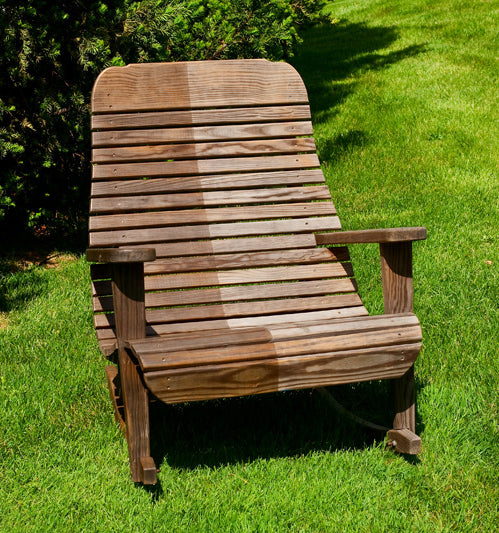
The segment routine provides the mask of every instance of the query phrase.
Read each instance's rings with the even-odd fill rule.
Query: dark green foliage
[[[310,0],[146,0],[142,1],[120,0],[86,2],[67,0],[57,2],[0,0],[0,32],[3,42],[0,52],[0,226],[9,229],[4,234],[14,239],[28,235],[74,235],[84,233],[89,191],[90,162],[89,157],[89,100],[93,82],[98,73],[107,66],[147,61],[174,61],[247,57],[286,58],[297,40],[297,27],[312,20],[318,14],[320,2]]]

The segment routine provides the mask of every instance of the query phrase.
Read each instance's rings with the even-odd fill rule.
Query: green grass
[[[418,399],[418,430],[423,440],[423,454],[415,461],[386,452],[383,443],[331,410],[319,396],[308,391],[172,407],[155,405],[152,415],[156,423],[153,454],[161,465],[159,487],[149,490],[129,482],[126,445],[113,420],[104,379],[104,365],[92,332],[88,266],[83,259],[66,262],[56,269],[2,270],[0,281],[0,531],[10,531],[498,531],[499,516],[498,339],[499,261],[498,132],[497,3],[484,1],[366,1],[332,3],[336,24],[307,30],[304,43],[293,61],[309,89],[320,158],[345,229],[415,225],[427,225],[429,240],[414,245],[415,309],[423,325],[424,348],[416,364]],[[351,247],[363,299],[374,314],[382,312],[379,268],[376,246]],[[337,388],[334,395],[361,414],[370,406],[379,421],[384,421],[386,383]]]

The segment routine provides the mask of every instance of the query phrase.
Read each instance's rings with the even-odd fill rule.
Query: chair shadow
[[[382,52],[397,40],[398,33],[395,27],[371,27],[363,23],[351,23],[345,20],[336,24],[312,26],[303,33],[303,42],[298,47],[295,55],[290,61],[303,78],[308,91],[314,122],[318,123],[328,120],[332,111],[352,92],[356,85],[355,76],[366,70],[370,71],[383,69],[404,59],[414,56],[426,50],[424,45],[411,45],[397,51]]]
[[[173,468],[191,470],[200,467],[216,468],[224,465],[280,457],[296,457],[319,451],[358,450],[365,449],[383,441],[386,434],[362,426],[334,410],[328,402],[312,389],[229,399],[167,406],[159,401],[151,406],[151,430],[152,454],[158,466],[164,462]],[[383,381],[333,387],[329,389],[347,409],[373,422],[390,427],[393,416],[391,404],[390,383]],[[422,430],[418,419],[418,431]]]
[[[303,34],[303,42],[298,48],[296,54],[290,61],[303,78],[308,92],[314,126],[330,121],[339,112],[338,107],[355,89],[358,77],[364,71],[373,71],[386,68],[398,62],[424,52],[425,45],[412,45],[399,50],[383,52],[398,39],[396,27],[370,27],[363,23],[351,23],[346,20],[333,25],[320,25],[309,28]],[[334,161],[349,149],[366,145],[369,141],[368,136],[361,129],[342,133],[331,139],[316,138],[318,153],[322,162]]]

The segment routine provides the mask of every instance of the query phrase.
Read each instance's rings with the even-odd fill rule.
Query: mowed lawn
[[[333,24],[305,30],[304,41],[292,61],[305,80],[310,96],[319,155],[344,229],[425,225],[429,240],[414,244],[415,310],[423,326],[423,350],[416,364],[418,431],[424,443],[420,458],[405,458],[385,449],[383,439],[339,414],[319,394],[306,391],[171,407],[155,404],[152,415],[155,422],[153,455],[161,465],[159,486],[148,490],[129,481],[126,442],[115,425],[105,383],[104,362],[93,334],[90,301],[89,266],[82,257],[59,256],[57,267],[16,268],[4,260],[0,275],[0,531],[245,531],[249,532],[410,531],[499,531],[499,349],[499,283],[498,72],[498,2],[489,1],[341,1],[329,5]],[[358,414],[388,425],[385,382],[330,389],[341,403]],[[363,245],[350,248],[362,295],[371,313],[383,312],[377,246]]]

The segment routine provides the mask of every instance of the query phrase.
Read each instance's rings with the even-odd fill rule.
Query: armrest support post
[[[406,242],[384,243],[379,243],[383,291],[384,309],[386,314],[404,313],[413,311],[413,287],[412,264],[412,241],[404,241]]]
[[[380,243],[380,255],[383,287],[384,309],[386,314],[413,312],[413,287],[412,264],[412,241],[404,241],[406,242]],[[415,434],[415,396],[414,367],[412,366],[404,376],[393,380],[393,389],[395,413],[393,424],[394,430],[408,430]]]

